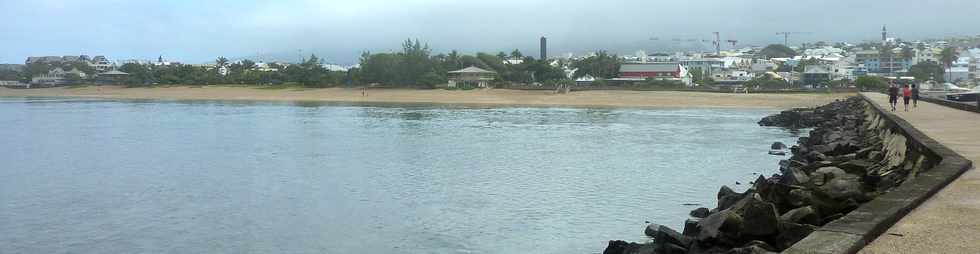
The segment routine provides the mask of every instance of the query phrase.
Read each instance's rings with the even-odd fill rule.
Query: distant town
[[[886,86],[889,81],[922,83],[924,89],[946,85],[969,87],[976,86],[980,71],[977,66],[980,61],[980,36],[912,41],[889,37],[887,27],[881,26],[880,40],[856,43],[840,42],[820,42],[804,43],[800,46],[787,46],[793,32],[779,33],[787,42],[762,46],[740,46],[737,40],[723,40],[716,32],[711,44],[714,50],[697,52],[664,52],[650,53],[640,50],[629,56],[600,51],[579,55],[569,53],[550,57],[547,51],[547,38],[541,37],[538,57],[527,56],[519,51],[466,55],[455,52],[433,54],[427,45],[417,39],[403,42],[403,51],[392,53],[363,53],[359,64],[349,66],[326,63],[315,55],[308,56],[297,62],[257,62],[246,59],[232,61],[220,56],[210,63],[187,64],[161,56],[152,60],[113,60],[103,56],[34,56],[26,58],[23,64],[0,64],[0,87],[31,88],[81,85],[124,85],[136,87],[162,85],[208,85],[231,84],[254,85],[291,85],[311,87],[350,87],[357,86],[461,89],[531,87],[559,88],[582,87],[606,87],[664,89],[733,89],[759,90],[845,88],[876,89]]]

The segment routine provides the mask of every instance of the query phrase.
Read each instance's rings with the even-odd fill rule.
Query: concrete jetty
[[[859,252],[867,254],[892,253],[976,253],[980,248],[980,171],[972,169],[962,175],[935,195],[907,215]],[[917,108],[910,108],[910,112],[904,112],[901,103],[894,113],[925,134],[971,161],[980,162],[980,114],[920,101]],[[888,108],[886,95],[874,93],[863,94],[883,108]]]

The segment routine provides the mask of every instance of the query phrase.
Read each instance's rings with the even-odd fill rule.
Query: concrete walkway
[[[980,171],[971,169],[910,213],[878,238],[858,253],[868,254],[901,253],[980,253]],[[980,114],[958,110],[930,103],[920,102],[918,107],[904,113],[900,100],[898,109],[895,113],[921,131],[976,164],[980,161]],[[883,107],[888,110],[887,96],[875,93],[864,94]]]

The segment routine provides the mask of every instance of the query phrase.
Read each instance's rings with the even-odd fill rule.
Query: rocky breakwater
[[[759,124],[798,128],[815,128],[790,149],[793,156],[779,163],[780,173],[767,178],[761,175],[745,193],[739,193],[723,185],[717,195],[717,206],[713,208],[700,208],[693,210],[683,229],[678,231],[662,225],[650,224],[644,232],[652,240],[645,243],[631,243],[623,241],[610,241],[603,254],[704,253],[767,253],[785,250],[823,225],[840,218],[860,205],[900,185],[918,170],[930,167],[939,162],[934,157],[910,148],[905,136],[891,128],[873,108],[860,98],[854,97],[809,110],[790,110],[765,119]]]

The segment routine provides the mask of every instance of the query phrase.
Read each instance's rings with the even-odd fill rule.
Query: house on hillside
[[[452,71],[448,72],[448,82],[447,86],[450,88],[470,88],[475,87],[482,88],[486,88],[490,86],[490,82],[493,81],[497,73],[493,71],[486,70],[476,67],[471,66],[460,70]]]
[[[64,76],[69,73],[60,68],[55,68],[47,73],[38,75],[33,77],[32,78],[30,83],[35,86],[48,87],[63,85],[67,84],[67,80]]]

